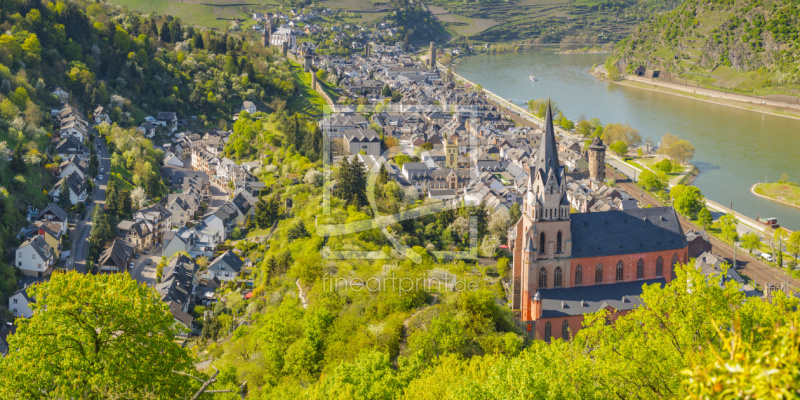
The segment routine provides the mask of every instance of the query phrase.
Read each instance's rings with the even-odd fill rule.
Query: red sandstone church
[[[566,185],[565,168],[559,164],[551,111],[548,106],[544,134],[534,164],[529,167],[530,183],[523,202],[523,216],[509,231],[509,246],[513,253],[512,306],[531,335],[549,341],[552,336],[567,339],[580,329],[584,314],[606,309],[615,314],[625,313],[641,304],[642,284],[664,284],[674,278],[674,265],[688,261],[688,245],[673,207],[664,207],[571,214],[565,191]],[[604,165],[604,145],[596,139],[590,150],[590,177],[602,184]]]

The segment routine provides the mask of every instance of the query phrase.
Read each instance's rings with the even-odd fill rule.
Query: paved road
[[[95,187],[92,196],[93,201],[87,207],[86,212],[82,220],[77,221],[73,241],[73,247],[71,257],[68,261],[67,269],[74,270],[81,273],[86,273],[86,259],[88,255],[88,237],[91,230],[91,219],[92,211],[95,205],[105,203],[105,191],[109,178],[108,174],[110,171],[110,159],[107,144],[104,138],[95,138],[95,143],[98,153],[100,169],[104,171],[102,180],[99,179],[95,180]]]
[[[159,246],[152,248],[150,254],[141,254],[140,258],[137,259],[133,259],[135,266],[130,272],[131,277],[138,282],[146,284],[151,287],[154,287],[156,283],[156,272],[157,266],[161,258],[163,246]],[[147,260],[152,260],[150,265],[147,264]]]
[[[226,190],[216,184],[212,183],[210,186],[210,196],[208,204],[208,212],[212,212],[224,204],[228,199],[228,194]]]
[[[762,285],[766,282],[784,282],[786,276],[784,272],[763,262],[756,259],[740,248],[736,248],[735,253],[736,262],[735,266],[740,273],[754,280],[757,284]],[[617,180],[618,186],[636,198],[644,198],[644,205],[663,206],[661,202],[648,193],[643,191],[640,187],[628,180],[622,175],[610,168],[606,168],[606,175]],[[723,257],[729,264],[733,265],[734,253],[734,247],[709,234],[713,252]],[[679,215],[680,221],[685,232],[691,229],[698,231],[702,229]],[[800,291],[800,282],[788,277],[789,286],[792,291]],[[741,234],[751,229],[742,223],[736,228]]]

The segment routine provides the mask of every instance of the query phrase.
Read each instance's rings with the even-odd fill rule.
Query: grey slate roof
[[[570,226],[572,238],[572,258],[598,257],[682,249],[688,245],[676,214],[672,207],[656,207],[652,208],[621,210],[614,210],[601,212],[570,214]]]
[[[44,209],[40,211],[36,218],[37,220],[41,218],[48,213],[52,213],[55,218],[61,221],[66,221],[69,215],[59,206],[55,203],[49,203]]]
[[[619,311],[631,310],[642,304],[640,297],[643,285],[659,284],[663,286],[667,282],[662,278],[648,280],[568,288],[550,289],[540,289],[538,293],[542,302],[542,313],[541,318],[553,318],[580,315],[592,313],[609,306]]]
[[[211,263],[208,267],[209,270],[215,270],[217,266],[221,264],[225,264],[238,274],[241,270],[244,263],[239,257],[230,250],[227,250],[224,254],[220,256]]]

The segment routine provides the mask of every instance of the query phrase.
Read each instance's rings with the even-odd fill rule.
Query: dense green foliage
[[[72,272],[64,274],[57,273],[46,283],[29,287],[29,295],[37,300],[30,305],[34,313],[31,319],[17,319],[17,332],[9,338],[9,355],[0,359],[0,399],[62,398],[109,399],[165,399],[184,398],[200,385],[196,381],[171,371],[192,371],[191,360],[187,352],[174,342],[175,322],[166,305],[153,290],[137,283],[126,274],[108,275],[87,275]]]
[[[687,0],[671,12],[654,16],[640,26],[631,36],[620,42],[611,57],[629,74],[641,64],[651,69],[660,69],[662,77],[676,77],[713,87],[757,94],[771,94],[778,93],[800,95],[800,76],[797,65],[800,54],[800,5],[794,0]]]

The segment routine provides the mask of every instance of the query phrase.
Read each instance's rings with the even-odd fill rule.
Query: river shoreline
[[[597,66],[594,70],[586,71],[598,79],[614,84],[673,95],[686,98],[763,114],[800,120],[800,106],[749,96],[707,88],[690,86],[678,83],[660,81],[640,77],[624,76],[618,82],[606,78],[602,66]],[[755,102],[761,101],[762,105]]]
[[[760,183],[756,183],[751,186],[750,191],[753,194],[758,197],[766,199],[774,202],[794,208],[796,208],[800,209],[800,206],[780,200],[764,195],[760,194],[755,191],[755,189]]]

